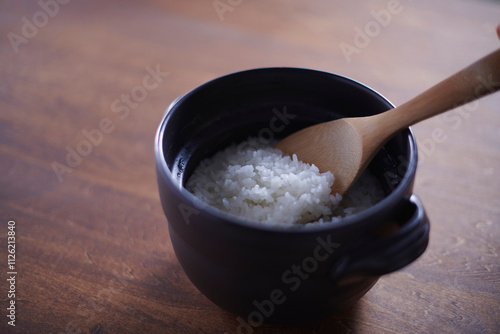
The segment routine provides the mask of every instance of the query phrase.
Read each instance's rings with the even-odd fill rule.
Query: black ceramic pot
[[[421,203],[412,192],[417,163],[417,146],[410,129],[400,132],[383,147],[369,167],[378,178],[386,193],[382,201],[365,211],[336,223],[302,228],[283,229],[258,225],[224,213],[201,202],[183,187],[193,170],[201,160],[233,142],[239,142],[251,135],[264,140],[278,139],[309,125],[342,117],[361,116],[382,112],[394,106],[372,89],[348,78],[320,71],[294,68],[265,68],[240,72],[221,77],[200,86],[173,102],[168,109],[159,127],[155,142],[158,184],[162,205],[168,221],[171,240],[177,257],[188,277],[199,290],[221,308],[239,315],[240,326],[251,328],[266,322],[292,323],[315,320],[345,309],[363,296],[376,282],[379,277],[408,265],[423,253],[428,243],[429,223]]]

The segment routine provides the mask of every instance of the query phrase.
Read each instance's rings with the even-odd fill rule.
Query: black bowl
[[[170,237],[177,257],[188,277],[199,290],[218,306],[240,316],[240,326],[256,327],[265,322],[291,323],[315,320],[345,309],[363,296],[376,282],[379,277],[408,265],[423,253],[428,243],[429,223],[421,202],[412,192],[417,163],[417,146],[410,129],[405,129],[392,138],[375,157],[369,168],[377,177],[386,194],[384,199],[369,209],[336,223],[286,229],[255,224],[222,212],[205,204],[185,189],[184,184],[201,160],[233,142],[240,142],[250,136],[256,136],[263,141],[276,140],[307,126],[341,117],[363,116],[382,112],[393,107],[384,97],[366,86],[342,76],[314,70],[294,68],[264,68],[235,73],[215,79],[194,89],[171,104],[159,126],[155,142],[158,184],[162,205],[169,224]]]

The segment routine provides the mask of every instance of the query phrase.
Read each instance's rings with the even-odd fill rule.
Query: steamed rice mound
[[[248,140],[238,145],[233,145],[217,153],[212,157],[201,162],[187,182],[186,188],[196,196],[206,203],[221,210],[248,220],[264,223],[281,225],[286,224],[297,224],[311,222],[323,223],[338,220],[343,216],[355,213],[379,200],[365,190],[361,197],[346,194],[355,205],[351,208],[352,203],[340,203],[342,196],[330,194],[330,189],[335,179],[331,172],[321,173],[316,166],[299,161],[296,155],[290,156],[277,149],[265,146],[259,143],[255,137]]]

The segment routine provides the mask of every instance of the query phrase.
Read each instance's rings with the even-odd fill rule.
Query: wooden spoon
[[[321,172],[331,171],[335,178],[332,188],[332,194],[338,193],[343,195],[361,174],[378,151],[392,136],[411,125],[469,102],[500,89],[500,49],[495,51],[436,85],[402,105],[382,113],[367,117],[345,118],[315,125],[301,130],[281,140],[275,147],[289,154],[296,154],[299,160],[316,165]]]

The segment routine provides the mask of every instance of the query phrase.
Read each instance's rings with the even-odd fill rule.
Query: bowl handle
[[[409,264],[418,258],[424,251],[428,244],[430,226],[429,221],[422,204],[419,198],[413,194],[408,198],[407,207],[403,208],[401,212],[411,214],[411,216],[398,223],[399,227],[395,232],[387,236],[379,237],[375,231],[364,235],[350,245],[349,256],[334,264],[329,275],[336,282],[341,276],[358,271],[378,276],[398,270]]]

